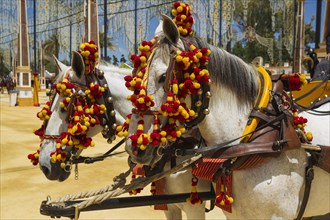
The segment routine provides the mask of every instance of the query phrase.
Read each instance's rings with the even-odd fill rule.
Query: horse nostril
[[[40,166],[40,168],[45,175],[46,177],[49,173],[50,172],[48,168],[44,166]]]
[[[137,150],[137,157],[143,157],[146,153],[146,151],[144,150],[139,150],[141,149]]]

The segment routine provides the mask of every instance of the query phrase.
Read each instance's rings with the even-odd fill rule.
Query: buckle
[[[184,151],[181,149],[176,149],[174,153],[174,154],[177,158],[179,156],[183,156],[184,155]]]

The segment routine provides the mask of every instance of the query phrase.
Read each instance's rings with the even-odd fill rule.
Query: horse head
[[[120,70],[116,67],[107,67],[101,66],[91,72],[86,72],[84,59],[81,54],[77,52],[73,52],[72,65],[70,68],[54,58],[60,73],[53,87],[53,96],[51,100],[39,114],[44,114],[47,119],[36,134],[40,136],[41,140],[39,156],[38,160],[40,168],[46,177],[50,180],[54,180],[63,181],[69,177],[73,160],[78,158],[82,151],[87,148],[94,145],[91,138],[101,132],[110,144],[114,140],[116,123],[122,123],[126,115],[131,109],[131,104],[126,99],[129,90],[125,91],[123,76],[131,72],[131,70]],[[110,94],[110,88],[114,90],[114,94]],[[116,112],[115,109],[121,109]]]
[[[157,28],[159,36],[151,41],[152,48],[147,55],[147,59],[145,68],[139,67],[134,76],[128,80],[129,87],[134,82],[141,82],[137,87],[133,88],[134,94],[131,98],[134,107],[130,121],[126,145],[126,151],[130,154],[132,161],[143,164],[153,166],[163,158],[163,152],[167,150],[169,145],[177,140],[181,137],[185,130],[184,124],[195,119],[195,114],[191,107],[190,103],[191,95],[196,97],[201,90],[200,85],[209,83],[207,70],[203,68],[206,61],[209,51],[206,49],[202,51],[187,42],[185,38],[181,37],[179,30],[174,22],[168,17],[163,14],[162,31]],[[184,56],[188,53],[195,55],[198,53],[198,59],[204,59],[199,70],[203,71],[202,76],[199,77],[201,84],[195,84],[191,81],[184,85],[184,82],[189,80],[183,75],[188,68],[189,58]],[[186,87],[190,82],[192,88]],[[196,74],[198,72],[196,64]]]

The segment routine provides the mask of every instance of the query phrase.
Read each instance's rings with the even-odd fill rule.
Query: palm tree
[[[59,54],[59,40],[58,36],[54,33],[55,34],[51,35],[49,39],[42,44],[42,47],[44,51],[44,59],[49,62],[53,60],[52,56],[55,55],[57,58]]]
[[[53,59],[53,55],[57,57],[59,56],[59,49],[60,47],[58,35],[55,34],[57,33],[52,33],[54,34],[50,36],[49,39],[42,43],[43,52],[44,56],[44,60],[45,68],[49,71],[59,73],[56,71],[58,71]]]
[[[117,49],[117,45],[113,43],[115,42],[114,41],[113,37],[111,37],[107,36],[107,48],[113,51]],[[104,54],[102,53],[104,49],[104,32],[99,32],[99,37],[100,49],[102,49],[101,53],[103,58]]]

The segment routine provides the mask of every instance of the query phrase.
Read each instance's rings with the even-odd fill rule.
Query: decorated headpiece
[[[89,88],[85,90],[85,96],[72,96],[81,86],[70,82],[68,75],[63,81],[53,85],[53,87],[60,96],[63,97],[63,101],[60,103],[60,107],[64,110],[69,111],[70,115],[68,119],[68,128],[67,132],[62,132],[56,140],[56,150],[51,153],[51,162],[55,163],[59,162],[63,168],[67,157],[67,152],[64,150],[65,146],[71,146],[78,149],[85,149],[95,145],[91,138],[86,136],[90,128],[100,124],[99,117],[105,113],[106,108],[104,104],[98,104],[96,100],[100,98],[105,90],[105,88],[97,84],[90,83]],[[98,57],[98,49],[93,41],[81,44],[81,51],[77,51],[82,55],[86,68],[89,71],[85,74],[93,74]],[[51,102],[47,102],[45,106],[41,111],[37,113],[37,117],[44,121],[43,122],[42,127],[33,132],[40,137],[41,141],[45,138],[53,138],[44,134],[44,131],[52,113],[50,109]],[[39,150],[35,153],[29,154],[28,157],[34,165],[38,165]]]
[[[133,74],[125,77],[127,88],[133,91],[133,95],[128,97],[141,118],[139,119],[136,133],[130,136],[131,141],[134,148],[133,151],[139,150],[145,150],[147,146],[151,144],[156,147],[167,141],[175,141],[186,130],[182,124],[195,118],[196,116],[195,112],[186,105],[185,101],[186,95],[196,95],[200,90],[202,84],[209,83],[209,74],[206,66],[209,59],[210,51],[206,48],[199,49],[190,42],[188,51],[177,50],[175,58],[176,69],[183,75],[183,81],[179,81],[176,76],[176,72],[167,74],[173,74],[173,78],[170,83],[170,88],[168,92],[166,101],[157,112],[149,111],[150,107],[154,106],[153,97],[147,94],[146,89],[147,84],[149,63],[151,60],[155,49],[158,45],[158,38],[156,37],[149,42],[143,41],[141,46],[139,47],[140,55],[132,55],[131,58],[134,68]],[[173,5],[172,13],[175,17],[173,18],[182,36],[186,36],[193,33],[191,27],[193,23],[192,16],[189,5],[176,2]],[[154,114],[154,131],[150,134],[144,133],[144,122],[142,116],[147,112]],[[126,137],[129,123],[129,117],[124,124],[117,127],[117,134]],[[168,119],[168,123],[160,128],[160,121],[157,116],[160,114]]]

